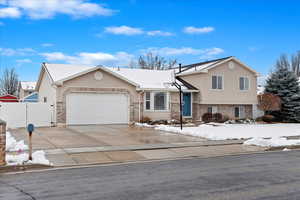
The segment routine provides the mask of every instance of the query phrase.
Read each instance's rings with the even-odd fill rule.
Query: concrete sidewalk
[[[166,148],[140,149],[135,149],[119,150],[115,149],[108,150],[92,151],[92,149],[82,149],[82,152],[79,152],[79,149],[75,150],[71,150],[64,152],[60,151],[54,152],[47,152],[47,159],[52,163],[54,167],[61,167],[81,165],[102,164],[111,163],[128,162],[141,161],[152,160],[173,159],[187,157],[211,157],[227,155],[245,154],[250,153],[258,152],[262,152],[266,149],[260,147],[254,146],[248,146],[240,144],[227,144],[225,145],[220,145],[189,147],[174,147]]]

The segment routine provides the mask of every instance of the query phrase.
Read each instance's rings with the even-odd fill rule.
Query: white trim
[[[179,92],[178,89],[174,88],[175,89],[165,88],[138,88],[135,90],[140,91],[156,91],[171,92]],[[183,92],[199,92],[199,90],[198,90],[182,89]]]
[[[210,90],[215,91],[224,91],[224,85],[225,87],[224,82],[224,75],[222,74],[213,74],[209,77],[211,78],[210,81]],[[217,89],[219,88],[213,89],[212,86],[213,86],[212,83],[212,78],[213,76],[220,77],[222,77],[222,89]],[[217,79],[217,88],[218,86],[218,77]]]
[[[65,112],[67,113],[67,102],[68,104],[67,96],[73,94],[84,94],[82,95],[87,94],[121,94],[125,96],[126,96],[127,104],[127,123],[125,124],[129,124],[130,122],[130,107],[131,109],[130,100],[130,95],[126,92],[109,91],[71,91],[71,92],[67,94],[65,98],[66,98],[65,101],[66,101],[65,104],[66,104],[65,107]],[[72,125],[67,122],[67,114],[66,115],[66,125]]]
[[[234,117],[240,119],[245,118],[246,117],[245,106],[243,105],[237,105],[239,106],[234,106]],[[236,117],[235,114],[235,109],[238,108],[238,115],[240,116]],[[243,110],[243,113],[240,111]],[[241,116],[242,113],[244,116]]]
[[[234,57],[230,57],[230,58],[224,60],[220,62],[215,63],[198,71],[189,72],[185,73],[183,71],[182,74],[177,74],[177,76],[182,76],[194,74],[199,73],[207,73],[208,71],[209,70],[220,65],[232,60],[236,61],[239,64],[248,70],[255,74],[255,76],[259,76],[259,73],[254,70],[250,67],[243,63],[241,61]]]
[[[242,92],[246,92],[251,90],[251,86],[250,88],[251,84],[249,76],[239,76],[238,79],[238,90]],[[248,80],[248,89],[241,90],[240,87],[240,78],[244,78],[244,81],[246,77]],[[245,85],[245,80],[244,82],[244,87]]]
[[[169,112],[170,110],[170,93],[165,91],[155,90],[157,91],[145,91],[144,94],[144,111],[147,112]],[[155,110],[154,107],[154,97],[155,93],[164,93],[166,94],[166,98],[165,103],[166,109],[164,110]],[[146,109],[146,93],[149,92],[150,94],[150,109]]]
[[[209,108],[211,107],[212,111],[211,113],[213,114],[218,113],[218,105],[210,105],[208,106],[207,107],[207,111],[209,114],[208,109]],[[214,108],[215,108],[215,109],[214,110]]]
[[[62,85],[64,82],[80,76],[87,74],[87,73],[99,70],[102,70],[120,79],[133,85],[137,87],[139,87],[140,86],[136,83],[116,73],[111,70],[110,70],[105,67],[95,66],[97,67],[90,68],[92,69],[85,70],[81,72],[74,74],[63,79],[59,80],[53,83],[56,85]]]

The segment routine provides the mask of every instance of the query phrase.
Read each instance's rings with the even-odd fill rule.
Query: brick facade
[[[5,122],[0,120],[0,166],[6,164],[5,160],[6,150],[6,124]]]
[[[218,113],[220,113],[227,116],[231,119],[235,119],[234,112],[234,108],[237,106],[244,106],[245,108],[245,118],[253,118],[252,107],[252,105],[212,105],[200,104],[199,107],[199,114],[200,118],[204,113],[207,113],[209,105],[210,106],[217,106],[218,110]]]

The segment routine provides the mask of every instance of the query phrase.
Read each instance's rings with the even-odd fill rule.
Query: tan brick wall
[[[0,166],[3,165],[5,165],[5,153],[6,153],[5,151],[6,147],[5,149],[6,143],[6,123],[4,121],[0,121]]]
[[[252,109],[252,105],[212,105],[200,104],[199,107],[199,115],[200,117],[205,113],[207,112],[209,106],[217,106],[218,108],[218,113],[220,113],[224,115],[227,115],[230,119],[234,119],[234,107],[237,106],[244,106],[245,108],[245,117],[248,118],[252,118],[253,116]]]

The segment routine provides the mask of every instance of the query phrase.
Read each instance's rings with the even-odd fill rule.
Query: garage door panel
[[[66,116],[68,125],[74,124],[123,124],[128,123],[128,99],[127,95],[123,94],[105,94],[83,93],[74,93],[67,96]]]

